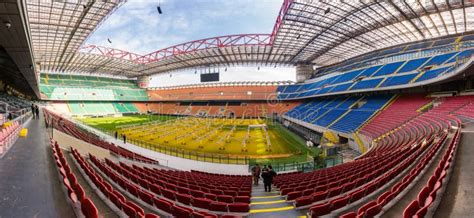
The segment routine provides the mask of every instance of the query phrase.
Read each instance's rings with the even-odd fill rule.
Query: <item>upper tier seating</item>
[[[57,103],[52,103],[53,107],[60,112],[71,114],[77,116],[88,116],[107,115],[111,115],[119,113],[125,114],[126,113],[138,113],[139,111],[136,106],[139,103],[123,102],[111,102],[113,103],[105,102],[70,102],[66,104],[64,103],[59,103],[55,102]],[[146,114],[146,110],[142,112]]]
[[[237,85],[221,84],[213,84],[212,86],[200,85],[192,86],[172,87],[152,89],[148,91],[151,100],[167,101],[188,100],[267,100],[275,96],[277,86],[273,85],[261,85],[241,84]]]
[[[364,55],[368,59],[357,58],[349,62],[343,62],[334,66],[321,69],[315,73],[323,76],[306,81],[305,83],[292,85],[280,86],[277,89],[279,99],[298,99],[329,94],[358,90],[371,91],[381,88],[393,87],[395,86],[421,83],[455,71],[457,67],[471,58],[474,53],[474,39],[465,36],[458,42],[455,40],[444,41],[450,44],[441,43],[436,45],[437,40],[430,41],[429,43],[413,44],[419,46],[428,46],[421,50],[405,45],[400,49],[389,49],[385,51],[393,50],[387,58],[387,53],[379,52],[379,56],[370,56]]]
[[[114,79],[110,78],[87,76],[68,75],[50,74],[41,74],[40,83],[40,91],[43,99],[58,100],[96,100],[119,101],[145,101],[149,99],[145,89],[142,89],[137,86],[133,80]]]
[[[148,110],[152,111],[153,113],[175,115],[189,115],[196,116],[203,115],[203,111],[208,116],[230,116],[231,112],[236,117],[254,117],[271,116],[273,113],[282,114],[293,108],[300,103],[296,102],[274,102],[276,103],[260,102],[244,103],[237,105],[233,104],[215,105],[179,105],[179,103],[169,102],[165,102],[163,103],[135,103],[134,105],[138,108],[140,113],[144,113]]]
[[[365,125],[360,129],[359,133],[369,137],[369,138],[374,139],[390,131],[400,127],[403,124],[420,114],[421,113],[416,111],[424,105],[428,104],[431,100],[430,98],[426,98],[421,95],[413,95],[409,96],[401,96],[391,104],[380,112],[377,116],[372,119]]]
[[[5,108],[3,104],[1,105],[0,106],[0,113],[3,113],[15,111],[26,108],[30,108],[31,104],[31,102],[27,100],[17,97],[4,93],[0,93],[0,104],[2,103],[6,103],[8,108]]]
[[[463,106],[454,112],[454,114],[464,118],[474,119],[474,96],[470,96],[471,100],[470,103],[468,103]]]
[[[355,97],[340,97],[332,99],[317,99],[310,101],[304,103],[287,112],[286,117],[291,118],[315,125],[344,133],[349,133],[354,132],[367,120],[392,99],[393,95],[379,95],[377,96]]]

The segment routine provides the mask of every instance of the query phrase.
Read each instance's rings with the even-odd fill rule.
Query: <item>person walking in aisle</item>
[[[33,119],[37,119],[36,118],[35,112],[36,114],[35,105],[33,104],[31,104],[31,110],[33,117]]]
[[[36,105],[35,110],[36,115],[36,119],[39,119],[39,107],[40,106]]]
[[[254,185],[258,185],[259,180],[261,172],[261,168],[260,168],[259,164],[257,164],[251,169],[254,182]]]
[[[274,172],[271,165],[269,165],[267,169],[266,167],[263,171],[262,175],[264,186],[265,192],[271,192],[271,187],[273,180],[273,178],[277,175],[275,171]]]

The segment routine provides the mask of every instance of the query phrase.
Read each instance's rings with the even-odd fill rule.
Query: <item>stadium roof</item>
[[[466,32],[474,30],[474,0],[436,0],[378,1],[330,1],[308,0],[284,0],[272,33],[268,34],[248,34],[216,37],[189,42],[166,48],[144,55],[115,49],[83,44],[85,40],[101,22],[125,1],[119,0],[103,2],[97,1],[86,4],[57,1],[27,0],[27,8],[33,44],[35,61],[39,64],[41,72],[99,73],[133,77],[202,66],[244,64],[249,63],[265,65],[291,65],[299,63],[309,63],[321,66],[330,65],[367,52],[400,44]]]

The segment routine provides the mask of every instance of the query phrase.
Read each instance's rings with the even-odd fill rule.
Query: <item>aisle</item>
[[[265,192],[263,184],[260,182],[258,186],[252,186],[252,194],[250,212],[251,213],[250,217],[276,217],[300,217],[305,215],[303,211],[295,210],[291,202],[287,202],[284,197],[280,195],[276,187],[272,187],[272,192]]]
[[[72,208],[65,200],[65,195],[63,191],[56,171],[51,153],[48,146],[49,140],[48,132],[44,125],[43,117],[39,120],[31,120],[25,127],[28,128],[28,137],[19,139],[8,152],[0,161],[0,209],[3,217],[71,217],[75,215]]]

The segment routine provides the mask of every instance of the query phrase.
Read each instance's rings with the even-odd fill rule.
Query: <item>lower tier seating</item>
[[[58,171],[61,176],[60,180],[62,181],[65,190],[68,197],[68,200],[72,205],[77,216],[83,216],[87,218],[99,218],[99,213],[96,207],[92,201],[87,197],[81,185],[77,181],[76,176],[72,173],[71,169],[62,152],[58,144],[51,140],[51,146],[56,165]]]
[[[2,154],[8,150],[9,146],[11,146],[16,140],[21,129],[21,125],[18,122],[14,121],[16,122],[12,122],[5,127],[0,129],[0,156],[2,156]]]
[[[159,162],[142,156],[118,146],[114,144],[103,140],[92,133],[78,127],[75,123],[52,112],[47,110],[42,110],[44,111],[45,121],[47,125],[54,125],[54,128],[67,134],[89,143],[108,150],[112,152],[125,158],[132,159],[138,161],[150,163],[155,164],[159,164]]]
[[[249,211],[249,199],[250,193],[249,189],[243,189],[246,191],[241,191],[229,188],[229,195],[224,194],[224,187],[218,187],[214,189],[205,188],[204,184],[192,183],[187,183],[172,177],[165,177],[157,173],[157,170],[142,168],[135,166],[130,167],[122,163],[116,164],[109,160],[101,161],[91,154],[90,157],[91,161],[102,173],[132,195],[139,198],[146,195],[143,201],[148,202],[153,202],[149,198],[154,196],[165,201],[167,206],[160,209],[174,215],[171,208],[173,204],[180,206],[184,210],[179,212],[179,215],[186,217],[195,212],[191,207],[198,208],[203,211],[218,214],[229,213],[241,215],[246,215]],[[242,183],[239,180],[234,187],[241,187]],[[244,179],[250,181],[250,185],[252,180]],[[233,192],[235,196],[230,195]]]

